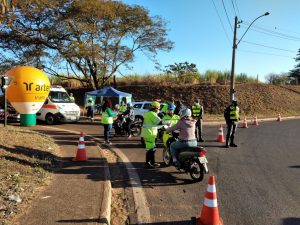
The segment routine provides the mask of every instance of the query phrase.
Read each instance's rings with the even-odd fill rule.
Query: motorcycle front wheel
[[[198,161],[200,160],[193,160],[191,166],[190,165],[190,170],[189,172],[191,177],[194,181],[199,182],[203,180],[204,176],[204,169],[203,165]]]
[[[172,157],[169,151],[168,151],[167,147],[164,147],[163,150],[163,161],[166,166],[170,166],[172,163]]]

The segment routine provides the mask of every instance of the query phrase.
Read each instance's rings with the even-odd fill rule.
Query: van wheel
[[[56,121],[56,120],[53,114],[47,114],[46,117],[46,123],[49,125],[53,125]]]

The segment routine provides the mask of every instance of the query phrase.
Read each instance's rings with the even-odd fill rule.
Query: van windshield
[[[71,100],[69,95],[65,92],[60,92],[54,91],[56,92],[51,91],[49,95],[49,99],[53,102],[60,103],[72,103],[72,100]]]

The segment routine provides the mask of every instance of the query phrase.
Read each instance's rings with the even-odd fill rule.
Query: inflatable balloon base
[[[20,119],[20,125],[23,126],[35,126],[36,124],[36,114],[21,114]]]

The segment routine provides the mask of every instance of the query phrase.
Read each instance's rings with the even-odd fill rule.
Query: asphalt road
[[[249,129],[238,128],[236,142],[240,147],[227,149],[222,144],[215,142],[218,132],[218,126],[204,126],[204,137],[206,141],[201,145],[206,147],[209,164],[210,174],[215,176],[216,182],[219,211],[225,225],[300,225],[300,219],[300,120],[290,120],[281,122],[269,122],[263,123],[258,126],[249,125]],[[172,167],[149,170],[144,170],[145,151],[141,146],[137,137],[130,140],[124,137],[116,137],[111,140],[120,153],[128,158],[130,166],[136,171],[140,179],[135,185],[143,191],[147,204],[145,205],[150,215],[146,224],[157,225],[184,225],[193,224],[193,218],[201,212],[208,181],[208,174],[201,183],[192,183],[188,174],[179,173],[176,169]],[[90,124],[79,123],[81,124],[70,124],[56,125],[60,128],[84,132],[102,139],[103,135],[103,128],[99,123]],[[130,215],[131,224],[137,224],[136,208]],[[161,143],[156,154],[157,161],[162,161]],[[223,133],[226,134],[226,128]],[[129,183],[125,183],[129,187]]]

